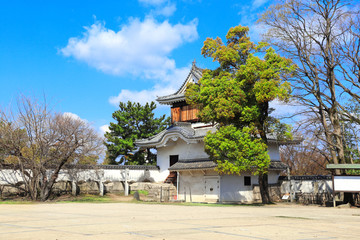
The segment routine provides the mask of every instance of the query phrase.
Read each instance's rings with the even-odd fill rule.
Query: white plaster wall
[[[6,185],[15,184],[22,181],[22,175],[20,171],[16,170],[6,169],[2,169],[4,170],[0,170],[0,185]]]
[[[62,181],[109,181],[113,182],[125,180],[125,169],[96,169],[98,170],[90,169],[73,169],[69,170],[61,170],[58,177],[57,182]],[[147,175],[151,178],[156,182],[163,181],[162,177],[159,170],[154,170],[152,169],[146,174],[145,170],[137,169],[129,169],[128,181],[140,181],[144,179],[145,175]],[[9,169],[0,170],[0,185],[13,184],[18,182],[23,181],[20,171],[16,171]],[[48,171],[48,175],[50,175],[52,171]]]
[[[181,200],[188,202],[192,201],[193,202],[206,202],[205,195],[205,176],[218,176],[217,172],[210,170],[208,171],[192,171],[191,173],[186,171],[181,171],[180,173],[179,182],[179,186],[178,193],[179,191],[178,199]]]
[[[244,173],[240,176],[236,175],[222,175],[221,177],[220,188],[220,201],[223,202],[252,202],[253,200],[253,189],[252,184],[257,184],[258,180],[257,176],[254,176],[249,173]],[[249,186],[245,186],[244,183],[244,176],[251,176],[251,185]]]
[[[274,161],[280,161],[280,155],[279,148],[278,144],[274,143],[269,143],[268,146],[268,153],[270,157],[271,160]]]
[[[255,176],[248,172],[245,172],[240,175],[221,175],[220,196],[220,201],[225,202],[253,202],[254,200],[253,188],[253,184],[258,185],[258,176]],[[268,184],[274,184],[278,182],[279,172],[277,171],[270,171],[268,174]],[[251,186],[244,186],[244,176],[251,176]]]
[[[160,176],[164,181],[169,174],[169,163],[170,155],[179,155],[179,160],[186,159],[199,159],[208,158],[208,156],[204,150],[204,142],[200,141],[197,143],[188,144],[179,137],[175,142],[170,139],[165,147],[157,148],[157,164],[160,168]]]
[[[321,193],[328,192],[332,192],[332,180],[291,180],[292,190],[297,193],[314,193],[316,192]],[[282,193],[289,193],[290,191],[290,182],[286,180],[287,181],[282,181],[281,190]]]
[[[134,169],[129,169],[129,173],[128,178],[129,181],[140,181],[149,176],[150,180],[152,180],[156,182],[163,181],[163,179],[161,175],[159,170],[154,170]],[[125,169],[104,169],[104,175],[103,179],[111,181],[124,181],[125,179]]]
[[[280,171],[269,171],[268,174],[268,183],[270,184],[274,184],[278,183],[278,179],[280,174]]]
[[[187,172],[180,172],[179,182],[179,186],[178,193],[179,191],[178,199],[181,200],[188,202],[192,201],[193,202],[204,202],[205,200],[205,195],[204,178],[204,174],[199,172],[195,172],[191,175]]]
[[[251,172],[245,172],[240,175],[220,175],[220,197],[219,201],[224,202],[254,202],[253,185],[258,185],[258,176],[251,175]],[[218,176],[218,173],[215,171],[205,171],[205,175],[203,171],[191,171],[191,173],[187,171],[181,171],[179,179],[179,192],[178,199],[188,202],[191,200],[194,202],[204,202],[208,201],[205,197],[205,176]],[[268,184],[273,184],[278,183],[279,171],[270,171],[268,174]],[[244,176],[251,176],[251,186],[244,186]],[[190,198],[190,191],[191,193],[191,199]]]

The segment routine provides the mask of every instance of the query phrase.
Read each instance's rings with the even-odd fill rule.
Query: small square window
[[[247,186],[251,186],[251,177],[249,176],[244,176],[244,185]]]
[[[169,164],[170,167],[176,163],[177,161],[178,163],[179,155],[170,155],[170,159]]]

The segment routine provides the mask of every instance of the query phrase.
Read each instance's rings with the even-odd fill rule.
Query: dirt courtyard
[[[0,205],[0,239],[56,239],[60,240],[75,239],[169,239],[218,239],[222,240],[229,239],[360,239],[360,209],[356,208],[347,209],[329,208],[313,206],[297,206],[284,204],[267,206],[227,206],[223,207],[211,206],[192,206],[124,203],[63,203],[61,204],[30,204],[16,205],[6,204]]]

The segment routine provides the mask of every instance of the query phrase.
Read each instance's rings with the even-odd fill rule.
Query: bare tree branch
[[[25,186],[26,192],[31,198],[35,200],[39,199],[43,201],[49,198],[53,186],[57,179],[59,173],[65,164],[70,163],[76,163],[85,157],[97,157],[103,149],[103,140],[88,123],[80,119],[75,119],[63,114],[50,112],[45,100],[43,103],[33,99],[22,96],[18,99],[16,110],[9,113],[1,110],[0,121],[0,143],[1,155],[4,160],[0,164],[12,164],[14,168],[19,170]]]

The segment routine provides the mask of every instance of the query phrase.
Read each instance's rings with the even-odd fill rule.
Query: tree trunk
[[[268,187],[268,174],[266,174],[260,173],[258,178],[260,191],[262,203],[265,204],[267,204],[271,203],[271,200]]]
[[[46,178],[43,183],[43,187],[41,189],[40,195],[40,199],[41,201],[45,201],[49,198],[52,191],[53,185],[54,185],[56,180],[58,176],[58,171],[55,172],[57,173],[53,173],[48,182]]]
[[[41,191],[40,198],[41,201],[45,201],[48,200],[49,197],[51,193],[52,185],[50,188],[47,184]]]
[[[51,175],[49,179],[48,179],[46,175],[46,171],[43,173],[45,174],[43,177],[43,187],[41,188],[40,199],[42,201],[46,201],[49,197],[51,193],[53,186],[54,185],[60,171],[65,164],[68,160],[71,155],[75,150],[74,148],[69,155],[63,158],[61,162],[59,164]]]

